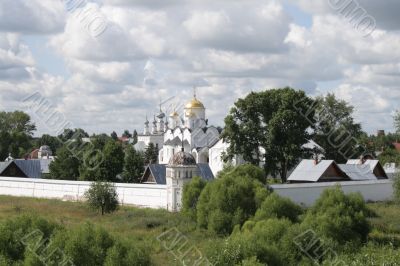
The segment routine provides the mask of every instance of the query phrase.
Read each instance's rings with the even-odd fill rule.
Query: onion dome
[[[187,109],[205,109],[205,108],[202,102],[201,102],[195,98],[194,98],[189,102],[185,105],[186,110]]]
[[[177,153],[170,159],[169,164],[170,165],[183,166],[187,166],[196,165],[196,161],[194,157],[189,153],[182,151],[181,151]]]

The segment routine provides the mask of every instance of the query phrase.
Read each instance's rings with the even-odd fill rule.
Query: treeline
[[[33,150],[45,145],[49,146],[56,158],[54,162],[50,164],[50,174],[43,177],[45,178],[71,180],[82,180],[93,181],[98,180],[105,181],[134,183],[139,182],[144,170],[145,165],[157,162],[158,150],[156,146],[151,143],[147,148],[145,152],[136,151],[133,146],[137,141],[137,133],[135,130],[132,135],[127,129],[122,136],[124,138],[132,138],[133,142],[122,142],[114,131],[109,135],[104,134],[88,136],[90,135],[82,129],[65,129],[63,133],[57,136],[43,135],[39,138],[33,138],[36,127],[28,114],[20,111],[14,112],[0,112],[0,161],[4,161],[10,155],[14,158],[19,159],[28,158]]]
[[[81,138],[68,139],[57,151],[57,156],[55,160],[50,166],[50,173],[49,178],[67,180],[101,181],[135,183],[139,183],[146,164],[157,162],[158,150],[154,144],[150,143],[145,152],[136,151],[132,143],[126,143],[107,135],[103,134],[101,135],[95,135],[90,137],[90,142],[86,142]]]

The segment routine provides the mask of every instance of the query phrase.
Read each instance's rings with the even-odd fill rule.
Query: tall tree
[[[114,140],[118,140],[118,136],[116,132],[114,130],[111,134],[111,138]]]
[[[133,138],[133,145],[135,145],[138,141],[138,134],[136,130],[134,130],[132,138]]]
[[[145,151],[144,158],[145,165],[152,164],[156,164],[158,160],[158,147],[153,143],[149,143]]]
[[[84,157],[92,154],[90,164],[83,164],[80,170],[80,179],[90,181],[107,181],[116,182],[118,175],[122,173],[123,169],[124,161],[124,152],[121,144],[111,139],[106,142],[103,149],[99,152],[93,148],[93,146],[88,147],[88,149],[85,154]]]
[[[226,160],[232,159],[234,155],[238,154],[243,156],[244,160],[250,163],[258,166],[262,161],[266,161],[264,167],[267,174],[272,174],[274,177],[279,175],[285,183],[288,170],[295,165],[298,159],[302,156],[303,152],[302,146],[310,139],[308,128],[312,127],[314,122],[313,119],[312,100],[306,96],[303,91],[297,91],[291,88],[284,88],[250,93],[246,98],[238,100],[225,119],[225,129],[222,135],[223,139],[230,144],[226,156]]]
[[[67,180],[77,180],[79,176],[79,169],[81,162],[66,146],[62,146],[57,152],[57,156],[55,160],[50,165],[50,178],[54,179]]]
[[[345,101],[337,99],[334,94],[329,94],[325,97],[319,97],[316,101],[316,116],[315,140],[325,151],[325,158],[327,159],[334,160],[339,163],[343,163],[350,159],[358,157],[364,153],[367,153],[368,148],[362,148],[360,140],[364,133],[361,128],[361,124],[355,122],[353,116],[354,107],[350,105]]]
[[[396,111],[395,118],[394,116],[395,129],[397,134],[400,134],[400,111]]]
[[[125,152],[124,168],[122,176],[124,182],[129,183],[139,183],[142,175],[144,171],[144,160],[143,155],[139,152],[136,151],[132,145],[128,145]]]
[[[13,157],[22,157],[31,151],[33,147],[32,138],[33,134],[36,129],[35,124],[31,120],[30,116],[24,112],[18,111],[13,112],[0,112],[0,135],[2,138],[0,141],[0,160],[4,160],[10,152]]]

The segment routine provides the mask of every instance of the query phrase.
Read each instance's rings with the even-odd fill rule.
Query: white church
[[[167,165],[175,154],[182,151],[189,153],[193,156],[197,164],[202,165],[207,164],[211,170],[214,176],[223,169],[224,162],[221,157],[228,147],[228,144],[223,142],[220,136],[221,132],[217,127],[208,125],[208,120],[206,116],[206,109],[203,103],[197,98],[195,91],[193,97],[185,106],[181,115],[175,110],[167,116],[162,110],[161,106],[158,114],[155,115],[151,124],[146,117],[143,133],[138,135],[138,143],[134,146],[138,150],[145,150],[147,146],[151,143],[157,146],[159,151],[158,162],[159,165]],[[233,160],[231,164],[236,165],[244,162],[238,157]]]

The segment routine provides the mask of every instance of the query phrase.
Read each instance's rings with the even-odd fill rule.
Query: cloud
[[[4,0],[0,2],[0,31],[7,32],[14,32],[32,34],[48,34],[58,32],[63,30],[65,10],[62,1],[46,0],[31,0],[27,1],[23,0]]]

